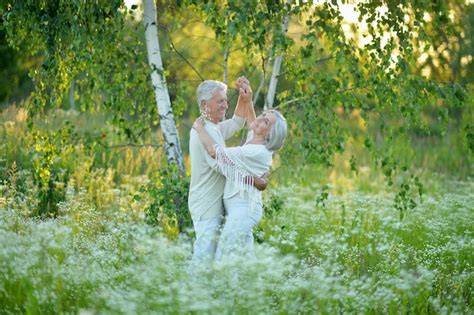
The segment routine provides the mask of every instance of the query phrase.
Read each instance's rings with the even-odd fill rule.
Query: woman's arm
[[[250,123],[256,120],[256,115],[253,102],[251,102],[247,108],[248,108],[248,111],[246,119],[247,119],[247,125],[250,130]]]
[[[198,118],[193,124],[193,127],[196,131],[204,147],[208,153],[211,158],[216,159],[216,142],[211,138],[207,132],[204,127],[202,118]],[[253,186],[259,190],[262,191],[266,189],[268,183],[267,174],[263,174],[265,175],[261,177],[253,177]],[[228,164],[233,164],[232,162]]]
[[[196,131],[204,147],[210,156],[215,159],[216,155],[216,147],[215,149],[216,142],[210,137],[208,133],[205,129],[203,123],[203,118],[199,118],[193,123],[193,127]]]

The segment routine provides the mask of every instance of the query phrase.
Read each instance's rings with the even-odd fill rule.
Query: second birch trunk
[[[281,55],[276,58],[272,69],[272,73],[270,81],[266,99],[265,98],[264,110],[267,110],[273,108],[274,101],[278,79],[280,72],[281,65],[283,56]],[[282,27],[282,33],[286,33],[288,29],[289,20],[290,16],[286,15],[283,20]],[[291,4],[291,0],[287,0],[287,4]]]

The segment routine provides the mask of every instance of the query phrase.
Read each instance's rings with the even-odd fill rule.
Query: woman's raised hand
[[[239,94],[243,101],[246,102],[251,102],[252,100],[252,89],[251,89],[249,80],[243,76],[242,76],[238,78],[236,83],[237,87],[239,90]]]
[[[245,117],[248,125],[256,119],[256,116],[254,106],[252,99],[252,89],[251,89],[249,80],[243,76],[238,78],[237,82],[237,86],[239,89],[239,103],[241,100],[243,104],[245,109]]]

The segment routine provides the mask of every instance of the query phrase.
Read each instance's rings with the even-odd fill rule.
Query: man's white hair
[[[276,120],[274,124],[268,134],[267,139],[265,146],[268,150],[273,151],[280,149],[287,135],[287,124],[286,120],[280,112],[276,110],[268,110],[276,116]]]
[[[202,100],[207,101],[213,96],[216,91],[224,90],[225,92],[227,89],[227,85],[219,81],[211,80],[204,80],[198,87],[196,93],[197,100],[199,108],[200,108]]]

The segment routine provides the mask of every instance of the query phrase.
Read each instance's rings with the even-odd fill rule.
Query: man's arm
[[[244,117],[234,116],[233,117],[233,118],[223,121],[218,124],[218,127],[225,141],[231,137],[238,131],[243,128],[246,120]]]
[[[268,184],[268,174],[266,173],[261,177],[253,177],[253,186],[256,188],[260,191],[261,191],[265,190]],[[250,182],[249,177],[245,177],[244,180],[245,183],[249,183]]]
[[[220,130],[225,140],[229,139],[231,137],[239,130],[244,127],[245,123],[248,119],[250,107],[254,114],[252,102],[252,92],[248,80],[244,77],[240,77],[237,81],[236,85],[239,90],[239,95],[236,107],[234,113],[233,118],[223,121],[218,124]]]

